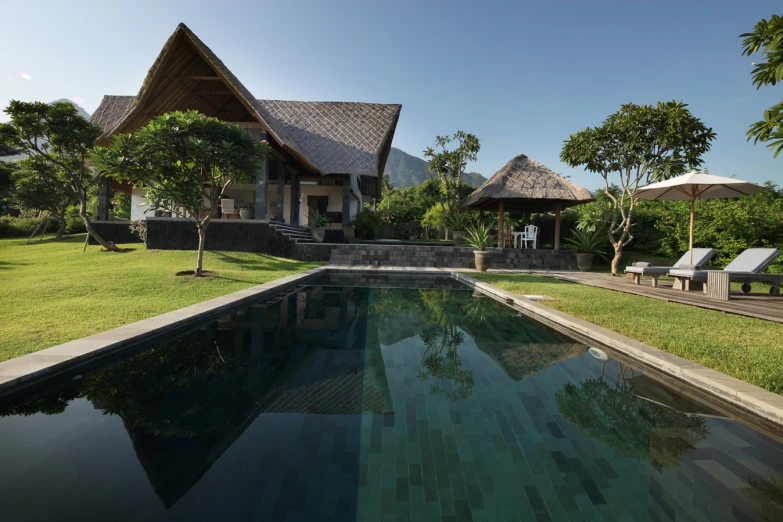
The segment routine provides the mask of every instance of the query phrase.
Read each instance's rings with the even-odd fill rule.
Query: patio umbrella
[[[694,224],[694,205],[696,199],[714,199],[739,197],[767,190],[767,187],[760,186],[752,183],[732,178],[710,175],[694,170],[688,173],[665,181],[654,183],[638,189],[634,196],[640,199],[651,200],[690,200],[691,204],[690,211],[690,218],[689,263],[692,263]]]

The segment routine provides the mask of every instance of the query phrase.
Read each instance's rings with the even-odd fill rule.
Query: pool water
[[[180,336],[135,351],[133,356],[21,399],[0,401],[0,507],[3,520],[188,520],[349,520],[501,521],[506,520],[783,520],[783,445],[617,361],[597,359],[586,346],[494,300],[475,294],[451,278],[336,276],[223,316]]]

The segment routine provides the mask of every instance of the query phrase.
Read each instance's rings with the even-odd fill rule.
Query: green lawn
[[[86,253],[81,253],[85,235],[81,234],[60,242],[34,240],[25,246],[25,239],[0,239],[0,272],[2,304],[0,308],[0,360],[5,360],[183,307],[315,267],[319,263],[305,263],[260,254],[229,252],[206,252],[203,269],[216,272],[219,277],[199,278],[176,276],[177,272],[194,269],[196,256],[194,251],[165,251],[147,250],[140,244],[121,245],[132,251],[123,253],[102,252],[99,246],[90,246]]]
[[[541,294],[557,299],[544,302],[548,306],[751,383],[777,393],[783,393],[783,324],[693,307],[549,278],[530,275],[505,275],[486,273],[472,273],[468,275],[514,293],[523,294]]]

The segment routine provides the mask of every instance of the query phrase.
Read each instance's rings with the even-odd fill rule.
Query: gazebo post
[[[480,210],[479,220],[480,226],[482,226],[483,228],[484,222],[484,210],[482,207]]]
[[[498,219],[498,247],[503,249],[505,245],[504,238],[504,201],[502,200],[499,202],[498,209],[499,214]]]
[[[559,201],[555,203],[555,221],[554,244],[554,249],[559,251],[560,247],[560,235],[561,213],[561,204]]]

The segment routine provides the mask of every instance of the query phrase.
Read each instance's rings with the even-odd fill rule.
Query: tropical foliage
[[[20,166],[12,176],[15,189],[14,200],[24,209],[36,209],[50,213],[57,220],[56,240],[61,240],[66,228],[66,211],[68,206],[74,202],[73,194],[63,182],[56,182],[64,177],[61,173],[54,172],[60,168],[35,157],[30,157],[21,161]]]
[[[109,147],[98,147],[90,157],[107,177],[147,188],[147,202],[151,209],[165,211],[190,220],[198,231],[199,241],[195,271],[196,276],[202,276],[202,264],[208,226],[216,211],[219,201],[227,189],[235,183],[251,182],[260,165],[271,149],[266,142],[257,142],[237,126],[200,114],[196,111],[181,112],[177,111],[156,117],[134,133],[111,137]]]
[[[605,228],[599,227],[591,231],[586,229],[582,230],[577,229],[572,231],[572,235],[563,240],[563,249],[580,254],[593,254],[608,262],[610,260],[605,253],[609,250],[610,244]]]
[[[492,234],[490,225],[486,223],[469,227],[466,231],[465,242],[468,246],[472,247],[479,251],[485,251],[496,241],[496,237]]]
[[[46,177],[52,183],[58,185],[68,192],[71,197],[79,202],[78,213],[90,235],[103,247],[110,250],[118,250],[112,243],[108,243],[94,230],[87,210],[89,191],[97,185],[98,177],[88,164],[88,158],[94,147],[95,140],[99,137],[102,131],[99,127],[85,120],[71,103],[59,102],[48,104],[41,102],[24,102],[12,100],[5,111],[10,119],[10,123],[0,124],[0,142],[8,148],[20,151],[33,159],[34,165],[47,167],[38,169],[39,174]]]
[[[429,172],[441,180],[445,191],[454,203],[458,205],[460,198],[460,188],[462,181],[462,175],[469,161],[476,161],[480,147],[480,140],[475,136],[460,130],[451,136],[437,136],[435,148],[429,147],[424,151],[424,155],[429,161]],[[449,150],[448,146],[453,143],[456,145]]]
[[[756,24],[753,31],[739,35],[743,39],[743,49],[742,54],[749,56],[760,52],[762,60],[753,64],[752,79],[753,84],[759,89],[763,86],[775,85],[783,79],[783,18],[779,15],[772,15],[769,20],[763,19]],[[763,112],[763,119],[752,124],[747,132],[748,140],[753,139],[755,143],[766,142],[768,147],[773,150],[775,159],[783,149],[783,100]]]
[[[633,215],[637,201],[633,194],[639,187],[675,176],[702,164],[701,156],[708,151],[716,134],[688,111],[687,105],[681,102],[671,101],[648,105],[625,104],[615,113],[611,115],[599,126],[581,130],[565,141],[560,157],[563,162],[572,167],[583,167],[590,172],[599,174],[604,179],[604,193],[613,204],[607,233],[615,253],[612,262],[612,274],[617,274],[624,247],[633,240]],[[614,183],[620,191],[611,189]]]

